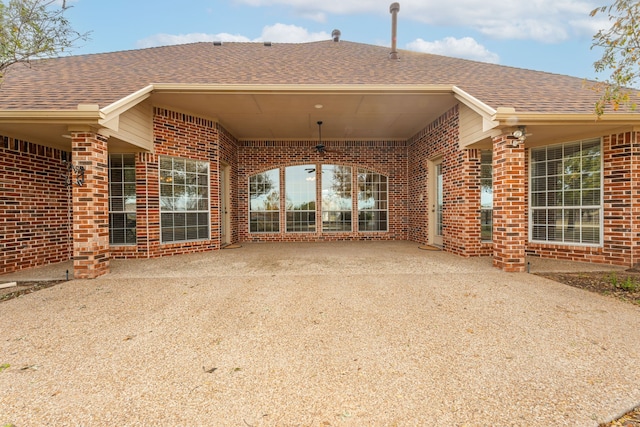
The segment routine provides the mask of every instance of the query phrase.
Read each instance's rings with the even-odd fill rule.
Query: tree
[[[36,59],[57,56],[71,49],[79,41],[88,39],[89,33],[82,34],[72,29],[64,14],[69,8],[64,0],[60,6],[60,0],[9,0],[8,2],[0,0],[0,84],[7,68],[16,63],[30,63],[31,59]]]
[[[611,75],[606,81],[600,82],[595,86],[602,94],[595,107],[596,112],[600,117],[609,105],[614,111],[624,106],[634,110],[638,107],[635,98],[638,92],[631,89],[640,77],[640,2],[636,0],[616,0],[611,6],[603,6],[593,10],[590,15],[593,17],[599,14],[606,13],[611,24],[610,29],[600,30],[593,38],[592,49],[596,47],[605,49],[602,57],[593,64],[596,72],[610,71]]]

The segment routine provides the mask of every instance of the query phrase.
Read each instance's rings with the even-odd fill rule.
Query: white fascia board
[[[596,125],[600,124],[607,125],[615,124],[640,126],[640,113],[615,113],[605,114],[599,117],[594,113],[549,113],[529,112],[521,113],[517,112],[513,109],[499,109],[493,119],[505,125],[510,125],[514,126],[520,123],[530,125],[584,124]]]
[[[149,97],[154,89],[154,85],[149,85],[111,104],[99,110],[103,113],[104,117],[100,122],[100,124],[114,131],[118,131],[119,121],[119,116],[123,113],[145,100]]]
[[[49,124],[82,125],[96,125],[104,116],[100,111],[92,109],[81,109],[75,110],[0,110],[0,123],[10,123],[15,124],[19,123],[32,124]]]
[[[454,85],[452,89],[455,97],[461,102],[483,117],[483,131],[487,132],[497,127],[500,123],[493,119],[497,112],[497,111],[483,102]]]
[[[450,85],[311,85],[299,84],[295,85],[287,84],[275,84],[269,85],[257,84],[179,84],[156,83],[152,85],[154,92],[169,93],[207,93],[214,94],[233,93],[256,94],[266,93],[275,94],[309,94],[313,93],[336,94],[435,94],[452,94],[454,86]]]

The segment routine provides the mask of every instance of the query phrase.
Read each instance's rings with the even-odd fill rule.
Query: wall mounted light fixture
[[[83,186],[85,179],[85,167],[80,165],[75,166],[71,162],[64,160],[63,163],[66,164],[67,170],[67,174],[63,176],[65,182],[65,186],[70,187],[75,184],[77,186]]]
[[[526,127],[524,126],[519,126],[516,130],[511,133],[511,135],[508,135],[507,138],[510,142],[509,146],[513,147],[517,147],[524,142],[529,134],[526,133]]]

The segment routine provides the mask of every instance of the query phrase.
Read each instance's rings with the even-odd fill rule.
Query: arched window
[[[274,169],[249,176],[249,233],[279,233],[281,220],[285,222],[284,229],[287,233],[316,233],[317,229],[316,213],[321,214],[321,232],[326,233],[350,232],[357,228],[357,232],[388,232],[388,180],[387,176],[359,167],[356,175],[352,166],[307,164],[284,167],[284,194],[283,213],[281,217],[280,177],[281,169]],[[354,184],[357,188],[357,204],[354,204]],[[357,224],[353,219],[357,214]]]

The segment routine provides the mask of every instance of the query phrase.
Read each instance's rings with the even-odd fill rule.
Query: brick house
[[[0,273],[73,259],[75,278],[93,278],[109,272],[109,259],[156,257],[218,249],[237,242],[305,242],[351,240],[407,240],[436,246],[463,257],[492,256],[495,267],[511,272],[524,271],[526,255],[632,266],[640,259],[640,114],[616,112],[597,120],[592,111],[597,95],[582,79],[403,50],[391,56],[388,48],[336,40],[299,44],[201,43],[37,61],[30,66],[16,65],[8,70],[0,91]]]

